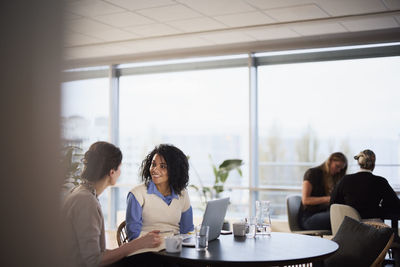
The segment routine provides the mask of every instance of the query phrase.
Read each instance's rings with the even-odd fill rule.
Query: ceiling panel
[[[258,11],[254,11],[256,12],[251,12],[235,14],[221,16],[217,16],[214,18],[228,26],[233,27],[239,27],[243,26],[256,25],[269,24],[277,21],[275,21],[275,20],[263,13]]]
[[[130,12],[124,12],[120,13],[117,13],[106,15],[94,17],[95,20],[103,22],[109,25],[111,25],[115,27],[124,27],[138,25],[150,24],[155,23],[155,21],[140,15]]]
[[[104,24],[100,22],[85,18],[81,19],[80,19],[69,21],[66,24],[67,29],[69,29],[74,32],[82,33],[90,35],[94,32],[103,32],[113,30],[114,28],[108,25]]]
[[[198,18],[186,20],[181,20],[177,21],[169,22],[167,24],[184,32],[192,32],[205,31],[217,29],[223,29],[228,27],[223,24],[213,19],[208,17],[201,17],[203,18]]]
[[[176,4],[176,2],[171,0],[105,0],[105,2],[111,3],[122,8],[124,8],[130,10],[137,10],[150,8],[157,7],[172,5]]]
[[[179,2],[203,14],[211,16],[226,14],[240,13],[243,12],[254,11],[255,9],[244,1],[240,0],[182,0],[176,0]]]
[[[384,0],[385,5],[391,10],[393,10],[400,9],[400,0]]]
[[[256,39],[249,36],[244,33],[240,32],[220,32],[222,33],[218,33],[202,34],[200,35],[202,38],[208,41],[212,42],[216,44],[223,44],[238,43],[243,42],[256,41]]]
[[[341,23],[346,27],[346,28],[353,32],[360,31],[372,30],[381,29],[394,28],[398,27],[398,23],[396,21],[393,17],[375,17],[377,18],[359,19],[347,20]]]
[[[246,0],[246,2],[252,5],[261,9],[269,9],[286,7],[290,7],[303,5],[308,4],[313,4],[317,1],[309,0],[261,0]]]
[[[69,32],[65,34],[65,39],[64,41],[66,46],[77,46],[84,45],[88,44],[101,43],[103,40],[78,33]]]
[[[91,36],[102,39],[102,40],[112,42],[117,41],[128,40],[136,38],[140,37],[139,36],[126,31],[125,31],[118,29],[112,29],[107,31],[95,32],[91,33]]]
[[[139,13],[160,22],[165,22],[170,21],[187,19],[200,17],[202,16],[201,14],[194,11],[193,10],[182,5],[172,5],[174,6],[169,6],[153,8],[136,11]]]
[[[333,1],[329,0],[321,0],[318,5],[332,16],[340,16],[356,14],[379,12],[387,10],[387,9],[381,0],[337,0]]]
[[[116,13],[124,11],[124,9],[115,6],[105,2],[96,0],[83,0],[85,1],[73,2],[66,5],[67,10],[75,14],[88,17],[109,14]]]
[[[176,29],[168,25],[164,24],[156,23],[158,24],[153,24],[140,26],[128,27],[124,28],[125,30],[143,37],[158,36],[163,36],[181,33],[182,31]]]
[[[329,17],[329,15],[317,6],[313,4],[314,5],[308,5],[298,6],[283,8],[270,9],[263,11],[269,15],[273,18],[280,22],[297,21],[313,19]]]
[[[248,49],[268,49],[270,44],[276,45],[282,42],[286,44],[296,43],[301,38],[318,42],[325,39],[327,43],[335,44],[339,34],[345,39],[360,35],[369,40],[393,37],[388,31],[400,32],[400,0],[84,0],[74,1],[70,0],[66,5],[65,14],[65,59],[91,59],[110,57],[125,53],[131,57],[144,55],[161,54],[169,55],[170,49],[177,53],[181,48],[185,51],[203,51],[212,50],[216,47],[222,47],[220,51],[229,50],[233,47],[248,47]],[[372,36],[361,35],[373,30]]]

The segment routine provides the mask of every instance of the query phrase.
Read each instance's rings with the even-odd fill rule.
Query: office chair
[[[304,234],[309,235],[317,236],[330,235],[332,234],[332,232],[328,230],[306,230],[302,228],[299,222],[299,213],[301,205],[301,196],[296,194],[292,194],[294,195],[289,195],[286,197],[287,211],[289,227],[292,233]]]
[[[122,221],[118,227],[116,235],[118,246],[122,246],[121,245],[128,242],[128,239],[126,229],[126,221]]]

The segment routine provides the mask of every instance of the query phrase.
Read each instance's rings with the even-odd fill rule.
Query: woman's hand
[[[157,230],[155,230],[148,233],[142,237],[138,240],[143,247],[144,248],[153,248],[159,246],[161,243],[161,237],[159,233],[161,231]]]
[[[123,258],[140,249],[147,248],[153,248],[159,246],[161,243],[161,237],[159,233],[159,229],[154,231],[150,232],[145,235],[141,237],[124,244],[116,249],[110,250],[106,250],[103,254],[101,259],[100,266],[106,266],[119,260]]]
[[[302,201],[303,205],[310,205],[329,204],[330,202],[330,196],[312,197],[311,195],[312,189],[312,185],[309,181],[305,180],[307,181],[303,181],[302,188]]]

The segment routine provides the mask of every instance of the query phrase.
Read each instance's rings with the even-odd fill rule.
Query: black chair
[[[302,228],[299,222],[299,213],[301,205],[301,195],[294,194],[286,197],[287,211],[289,227],[291,232],[294,233],[310,235],[316,236],[331,235],[332,235],[332,232],[328,230],[306,230]]]

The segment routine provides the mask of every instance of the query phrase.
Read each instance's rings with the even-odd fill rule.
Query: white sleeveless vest
[[[186,211],[190,208],[190,202],[188,194],[186,190],[182,191],[182,195],[178,195],[178,199],[173,198],[169,206],[158,196],[154,194],[148,194],[146,185],[142,184],[132,189],[131,192],[135,197],[138,202],[142,207],[142,232],[149,232],[153,230],[167,231],[172,230],[176,233],[179,233],[179,223],[181,218],[181,214]]]

